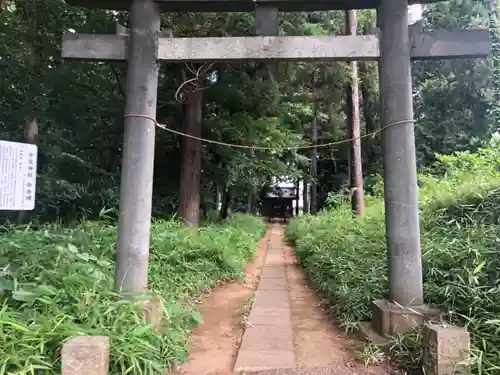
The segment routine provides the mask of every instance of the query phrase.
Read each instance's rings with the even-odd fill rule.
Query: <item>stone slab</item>
[[[285,262],[282,249],[276,250],[272,250],[272,249],[267,251],[267,257],[269,257],[269,261],[270,260],[275,262],[268,262],[267,258],[265,261],[265,266],[272,266],[283,265],[286,263]],[[276,263],[278,261],[281,263]]]
[[[261,290],[259,289],[255,295],[253,307],[264,308],[285,308],[290,309],[290,303],[289,299],[288,292],[284,290]]]
[[[62,375],[108,375],[109,365],[109,341],[108,337],[102,336],[78,336],[70,339],[63,344],[61,353],[62,367]]]
[[[264,266],[260,277],[261,279],[270,278],[277,278],[286,279],[286,275],[285,266],[269,265],[271,266]]]
[[[249,325],[277,326],[286,327],[292,328],[291,321],[291,311],[287,308],[271,308],[253,307],[248,317],[247,321]]]
[[[270,36],[238,37],[158,38],[158,60],[168,62],[226,62],[246,60],[259,61],[308,61],[312,60],[337,61],[355,61],[378,60],[380,56],[378,34],[350,36]],[[475,30],[447,31],[435,31],[419,33],[412,36],[411,43],[411,59],[438,59],[487,57],[490,53],[490,45],[488,29],[477,29]],[[127,60],[128,35],[110,35],[76,34],[63,34],[62,45],[62,57],[69,59],[114,60]]]
[[[389,337],[398,334],[403,334],[408,332],[419,326],[422,326],[427,321],[440,315],[440,310],[432,308],[426,305],[406,307],[399,306],[386,300],[375,300],[372,304],[372,328],[380,335]]]
[[[427,322],[424,326],[422,343],[424,352],[423,359],[423,367],[426,374],[433,375],[453,375],[457,373],[466,373],[465,370],[469,363],[470,355],[470,334],[465,328],[454,326],[447,324],[435,324]]]
[[[295,357],[293,350],[283,351],[256,351],[240,350],[238,354],[234,368],[234,372],[252,372],[265,370],[280,369],[293,368],[296,366]]]
[[[268,244],[268,254],[269,252],[274,253],[278,253],[283,254],[284,251],[283,246],[281,243],[276,243],[278,244]]]
[[[265,266],[282,265],[286,264],[285,263],[285,262],[282,249],[278,250],[268,250],[267,252],[267,256],[271,262],[269,262],[266,258],[265,262]],[[276,263],[278,261],[281,263]]]
[[[269,249],[274,250],[278,250],[283,251],[283,245],[282,241],[278,239],[276,240],[272,238],[271,238],[268,244]]]
[[[279,266],[284,264],[285,260],[282,251],[278,252],[274,252],[268,251],[267,255],[265,259],[265,265],[268,266]]]
[[[240,348],[240,351],[250,350],[251,351],[294,351],[293,342],[293,335],[291,327],[273,326],[250,326],[246,328]]]
[[[280,290],[284,291],[288,290],[288,285],[286,280],[285,279],[277,278],[265,278],[260,280],[258,287],[258,289],[263,291],[268,290]]]

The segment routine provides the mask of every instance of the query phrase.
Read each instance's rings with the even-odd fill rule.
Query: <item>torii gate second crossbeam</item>
[[[76,59],[107,60],[128,60],[126,111],[120,202],[120,215],[116,267],[115,288],[128,294],[137,295],[143,293],[147,287],[147,278],[152,196],[158,69],[158,62],[260,60],[378,60],[380,72],[382,146],[384,158],[384,188],[388,257],[389,301],[374,303],[373,326],[381,335],[390,335],[410,329],[413,322],[430,310],[424,306],[421,255],[411,74],[410,59],[431,59],[485,57],[490,53],[488,30],[419,32],[408,28],[408,0],[317,0],[307,3],[324,7],[328,4],[338,5],[340,9],[362,7],[380,3],[377,9],[380,29],[379,35],[320,37],[284,37],[270,36],[227,38],[160,38],[160,7],[151,0],[133,0],[130,10],[130,35],[64,35],[62,57]],[[188,7],[190,2],[207,11],[219,11],[218,2],[234,6],[248,3],[241,0],[208,0],[204,9],[201,0],[180,1],[170,0],[156,0],[163,5],[170,3]],[[268,0],[259,2],[276,14],[278,5],[286,8],[287,1],[296,5],[305,1],[289,0]],[[124,3],[117,0],[102,2],[94,0],[69,0],[88,6]],[[391,314],[413,316],[413,321],[395,319],[387,324],[384,315],[387,311]]]

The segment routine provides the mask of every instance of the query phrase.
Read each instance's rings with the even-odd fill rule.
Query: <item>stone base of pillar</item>
[[[359,335],[362,340],[366,340],[388,352],[395,334],[403,334],[418,326],[422,327],[422,333],[421,345],[423,349],[423,367],[427,375],[451,375],[468,373],[468,368],[470,364],[470,335],[466,328],[453,326],[446,323],[430,322],[431,319],[438,318],[440,314],[439,310],[424,305],[406,309],[383,300],[375,300],[372,305],[373,322],[362,322],[359,327]]]
[[[363,339],[367,339],[377,345],[384,346],[390,342],[390,338],[398,334],[403,334],[408,332],[417,327],[423,326],[425,322],[438,317],[441,313],[439,309],[433,308],[426,305],[406,307],[406,308],[390,302],[389,300],[373,300],[372,307],[372,321],[360,324],[360,333],[363,337]]]
[[[382,336],[386,336],[390,337],[399,334],[403,334],[408,332],[417,327],[422,326],[425,322],[438,317],[441,313],[439,309],[432,308],[426,305],[406,307],[406,308],[388,301],[386,300],[376,300],[372,302],[372,326],[375,331]]]

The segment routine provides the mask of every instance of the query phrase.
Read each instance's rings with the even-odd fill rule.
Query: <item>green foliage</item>
[[[500,29],[498,25],[499,12],[497,8],[495,12],[491,12],[489,21],[490,27],[490,37],[492,53],[490,59],[492,75],[492,86],[491,88],[493,100],[489,109],[489,116],[493,124],[500,125],[500,106],[497,104],[500,103]],[[491,129],[494,131],[499,129]]]
[[[476,153],[462,152],[446,156],[438,156],[440,166],[445,172],[442,178],[420,175],[421,187],[420,192],[425,301],[438,306],[446,313],[444,318],[455,324],[466,325],[471,332],[474,346],[474,373],[500,374],[500,342],[498,334],[500,318],[498,286],[500,282],[499,244],[500,222],[500,150],[496,148],[485,148]],[[347,331],[353,329],[361,321],[370,319],[370,304],[373,299],[387,297],[386,247],[383,199],[380,195],[369,199],[366,218],[361,219],[353,216],[349,204],[340,197],[331,200],[336,204],[336,211],[326,211],[315,217],[305,216],[293,220],[287,228],[287,237],[296,243],[296,251],[314,286],[324,293],[331,304],[331,312],[337,316]],[[404,339],[398,337],[393,344],[393,358],[406,366],[419,366],[420,353],[415,341],[420,336],[416,334]]]
[[[123,123],[126,65],[118,62],[64,61],[60,60],[60,35],[71,29],[82,33],[114,33],[116,21],[127,24],[127,13],[92,10],[69,6],[60,0],[5,0],[0,5],[1,62],[0,97],[2,105],[0,136],[8,140],[21,140],[25,117],[37,118],[41,159],[37,209],[31,218],[43,221],[97,219],[102,208],[117,210],[123,136]],[[204,82],[203,99],[203,134],[205,138],[236,144],[259,145],[278,147],[303,143],[309,139],[313,96],[317,97],[320,143],[346,139],[346,86],[350,69],[342,62],[279,63],[277,75],[268,81],[259,75],[261,66],[252,62],[241,62],[237,64],[213,64],[208,73],[217,82]],[[417,142],[420,168],[427,167],[436,154],[480,147],[493,130],[491,125],[498,116],[498,20],[486,12],[480,1],[456,0],[426,6],[425,23],[427,28],[489,26],[492,34],[493,51],[491,60],[469,60],[418,62],[414,64],[414,85],[416,92]],[[202,148],[202,207],[216,207],[216,191],[230,186],[234,200],[246,200],[249,191],[259,191],[271,176],[285,175],[308,178],[309,152],[254,152],[206,143]],[[254,34],[254,16],[250,13],[171,13],[163,15],[162,25],[171,28],[174,36],[241,36]],[[158,130],[155,148],[154,215],[163,218],[176,211],[179,187],[180,136]],[[159,80],[157,120],[181,132],[183,121],[183,107],[174,94],[190,74],[183,64],[162,64]],[[285,35],[340,35],[344,33],[344,11],[280,14],[280,34]],[[327,193],[345,186],[347,179],[347,150],[347,145],[319,150],[318,174],[320,202],[325,199]],[[377,63],[360,63],[359,70],[361,95],[362,131],[369,134],[379,127]],[[369,175],[378,171],[381,159],[379,138],[363,139],[363,168]],[[375,26],[375,11],[358,11],[358,32],[362,33]]]
[[[493,131],[493,125],[498,124],[493,117],[493,113],[497,111],[498,102],[495,98],[495,72],[499,53],[498,44],[493,43],[491,59],[461,59],[437,61],[423,61],[413,63],[414,86],[418,93],[415,97],[416,139],[418,161],[420,169],[424,169],[434,162],[436,153],[445,154],[469,149],[473,151],[485,146]],[[481,1],[453,0],[429,5],[424,10],[424,28],[433,30],[448,29],[489,28],[492,35],[498,34],[498,22],[489,16],[487,7]]]
[[[190,300],[220,281],[242,276],[244,266],[254,254],[266,225],[260,218],[237,215],[222,225],[212,225],[193,231],[174,221],[157,221],[153,226],[150,260],[150,292],[163,300],[165,326],[158,331],[146,324],[134,301],[123,301],[112,291],[114,276],[114,258],[117,227],[100,222],[85,222],[71,229],[49,224],[37,230],[4,227],[0,243],[0,374],[19,373],[60,374],[60,346],[69,337],[79,335],[107,335],[110,339],[111,360],[110,369],[112,375],[165,373],[167,369],[187,357],[186,339],[189,332],[202,318]]]

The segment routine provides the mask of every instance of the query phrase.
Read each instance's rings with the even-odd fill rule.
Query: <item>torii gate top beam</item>
[[[284,12],[319,11],[338,10],[361,9],[373,9],[378,7],[380,0],[254,0],[155,0],[162,12],[250,12],[254,11],[256,6],[264,6],[277,7],[279,11]],[[131,5],[131,0],[66,0],[67,4],[92,8],[113,9],[120,10],[128,10]],[[423,4],[444,1],[442,0],[409,0],[409,4]]]

